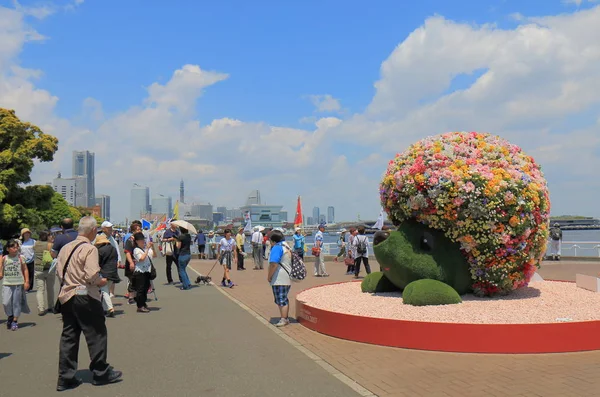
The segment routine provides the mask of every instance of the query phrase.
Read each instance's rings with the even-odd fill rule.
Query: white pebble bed
[[[403,304],[401,292],[387,293],[362,293],[360,282],[351,282],[324,286],[310,289],[297,295],[298,300],[316,308],[339,313],[378,318],[431,322],[482,324],[512,324],[549,323],[600,320],[600,293],[596,293],[576,287],[575,283],[542,281],[531,282],[529,286],[512,292],[508,297],[478,298],[472,295],[464,295],[462,303],[453,305],[423,306],[419,307]]]

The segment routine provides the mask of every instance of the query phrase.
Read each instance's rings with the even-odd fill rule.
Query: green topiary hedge
[[[382,272],[373,272],[365,277],[361,284],[361,288],[362,292],[367,292],[371,293],[376,292],[390,292],[399,291],[399,289],[386,278]]]
[[[426,279],[422,279],[409,283],[404,290],[402,295],[403,303],[415,306],[442,305],[462,303],[462,300],[459,294],[450,286],[438,280]]]

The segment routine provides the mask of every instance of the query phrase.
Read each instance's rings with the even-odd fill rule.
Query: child
[[[237,250],[236,241],[232,238],[232,234],[230,229],[225,229],[225,237],[220,240],[219,247],[219,254],[218,258],[219,262],[223,267],[224,271],[223,278],[221,284],[224,287],[228,287],[232,288],[234,285],[230,279],[229,274],[229,270],[231,269],[232,263],[235,263],[237,259]]]
[[[13,239],[7,243],[6,249],[8,254],[2,258],[2,264],[0,267],[0,279],[3,279],[3,303],[5,312],[8,317],[7,324],[7,329],[15,331],[18,329],[18,319],[21,313],[29,313],[29,309],[27,305],[25,292],[29,286],[29,276],[28,269],[23,256],[19,255],[19,242]]]

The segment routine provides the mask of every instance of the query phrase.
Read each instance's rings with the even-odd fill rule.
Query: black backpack
[[[560,240],[561,238],[561,230],[558,228],[552,228],[550,232],[551,239],[554,240]]]
[[[363,236],[365,238],[361,239],[359,237],[361,236],[357,236],[357,246],[356,250],[358,255],[363,255],[367,253],[367,237]]]

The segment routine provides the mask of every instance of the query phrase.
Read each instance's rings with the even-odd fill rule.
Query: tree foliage
[[[54,155],[58,148],[58,139],[53,136],[43,133],[40,128],[30,123],[21,121],[15,114],[14,110],[0,109],[0,236],[6,238],[18,232],[22,226],[31,226],[44,225],[49,218],[48,211],[52,211],[52,203],[57,203],[54,192],[50,186],[23,186],[31,181],[30,176],[35,160],[46,162],[52,161]]]

